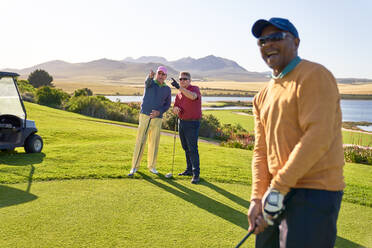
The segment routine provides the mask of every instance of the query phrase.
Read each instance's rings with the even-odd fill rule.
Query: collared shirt
[[[295,57],[295,58],[291,60],[291,61],[278,76],[276,76],[272,73],[271,77],[274,79],[277,79],[282,78],[290,72],[301,62],[301,58],[298,56]]]
[[[164,83],[162,84],[157,80],[156,79],[154,80],[156,84],[160,87],[168,86]]]
[[[174,106],[178,106],[181,110],[179,114],[178,115],[181,120],[198,120],[202,118],[201,103],[201,94],[198,86],[189,85],[186,89],[197,94],[197,98],[193,100],[192,100],[187,97],[182,93],[181,92],[176,95]]]

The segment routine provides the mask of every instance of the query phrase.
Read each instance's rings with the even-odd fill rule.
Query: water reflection
[[[362,122],[360,121],[372,122],[372,100],[358,100],[346,99],[341,101],[341,105],[343,121]],[[202,99],[203,102],[210,102],[233,101],[252,101],[254,97],[223,97],[203,96]],[[142,96],[105,96],[112,101],[131,102],[142,102]],[[242,107],[231,106],[227,107],[215,107],[217,108],[210,107],[206,107],[202,109],[206,110],[213,109],[213,110],[220,109],[246,109]],[[372,126],[362,126],[359,128],[366,130],[372,131]],[[174,96],[172,96],[172,101],[174,101]]]

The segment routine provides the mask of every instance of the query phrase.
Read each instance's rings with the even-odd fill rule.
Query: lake
[[[343,121],[348,121],[359,122],[364,121],[372,123],[372,100],[358,100],[346,99],[341,101],[341,105]],[[203,102],[208,102],[231,101],[252,101],[254,97],[223,97],[203,96],[202,99]],[[142,102],[142,96],[105,96],[112,101],[131,102]],[[360,126],[360,128],[368,131],[372,131],[372,126]],[[243,107],[226,107],[224,108],[217,108],[220,109],[243,109]],[[217,109],[215,108],[205,107],[204,110],[211,109]],[[172,101],[174,101],[174,96],[172,96]]]

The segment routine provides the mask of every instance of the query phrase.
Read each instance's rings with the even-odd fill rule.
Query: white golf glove
[[[266,222],[270,225],[274,225],[274,220],[278,218],[284,210],[285,206],[283,205],[284,195],[279,192],[278,190],[271,188],[269,188],[264,195],[262,199],[263,216]]]

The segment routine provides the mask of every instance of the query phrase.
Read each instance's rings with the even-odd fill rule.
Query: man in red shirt
[[[185,152],[186,157],[187,167],[185,171],[178,174],[181,176],[193,176],[191,182],[191,183],[196,184],[200,182],[199,174],[200,176],[200,165],[198,149],[198,137],[200,125],[200,121],[202,117],[201,106],[201,95],[199,87],[191,85],[191,76],[189,72],[180,72],[180,85],[175,81],[171,84],[180,91],[176,96],[173,111],[180,119],[179,126],[179,134],[182,146]]]

